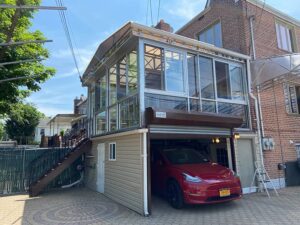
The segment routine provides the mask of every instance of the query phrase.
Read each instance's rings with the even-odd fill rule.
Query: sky
[[[152,0],[152,21],[150,10],[147,11],[147,6],[148,0],[63,0],[63,4],[67,7],[66,14],[69,25],[70,32],[81,74],[82,74],[92,57],[100,43],[128,21],[132,21],[147,25],[156,24],[158,19],[162,19],[171,24],[175,31],[178,29],[203,10],[206,0],[161,0],[159,18],[158,15],[158,6],[159,0]],[[35,16],[32,22],[33,23],[32,30],[38,29],[42,31],[47,39],[54,41],[44,45],[50,52],[49,60],[44,61],[45,65],[56,68],[56,75],[41,85],[41,91],[32,94],[27,100],[36,105],[39,110],[48,116],[53,116],[60,113],[73,113],[73,101],[75,97],[82,94],[86,95],[87,90],[81,86],[79,78],[67,41],[60,19],[58,12],[50,10],[40,10]],[[266,3],[300,20],[300,1],[294,0],[266,0]],[[48,6],[55,6],[55,0],[44,0],[41,5]]]

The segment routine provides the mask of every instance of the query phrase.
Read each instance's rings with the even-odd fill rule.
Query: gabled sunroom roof
[[[110,54],[114,54],[113,53],[116,47],[121,46],[129,38],[133,36],[155,41],[170,45],[188,49],[213,55],[217,55],[240,61],[244,61],[250,59],[250,56],[245,55],[222,48],[193,39],[151,27],[146,26],[133,22],[128,22],[114,33],[111,36],[101,43],[91,61],[85,71],[83,75],[83,82],[93,75],[96,70],[106,61]]]

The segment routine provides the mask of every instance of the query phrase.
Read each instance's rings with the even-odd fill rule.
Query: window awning
[[[298,76],[300,79],[300,54],[289,54],[291,55],[287,55],[272,57],[271,58],[259,59],[251,62],[252,82],[253,86],[261,86],[268,81],[277,80],[289,77],[290,76],[294,77]]]

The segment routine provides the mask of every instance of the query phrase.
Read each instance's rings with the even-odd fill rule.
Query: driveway
[[[280,190],[280,197],[275,196],[270,199],[263,193],[247,195],[241,200],[224,204],[201,206],[190,206],[182,210],[176,210],[172,208],[162,200],[157,198],[153,198],[153,214],[149,217],[145,218],[126,208],[114,202],[100,194],[83,188],[58,191],[53,191],[35,198],[29,198],[28,195],[20,195],[0,197],[0,225],[16,224],[31,225],[53,224],[57,225],[64,224],[76,224],[80,225],[91,224],[160,224],[168,225],[191,224],[220,224],[225,225],[234,224],[238,225],[245,224],[281,224],[300,224],[300,187]]]

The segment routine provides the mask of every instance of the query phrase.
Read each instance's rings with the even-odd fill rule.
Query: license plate
[[[219,193],[220,197],[226,197],[231,195],[230,190],[231,189],[223,189],[219,190]]]

